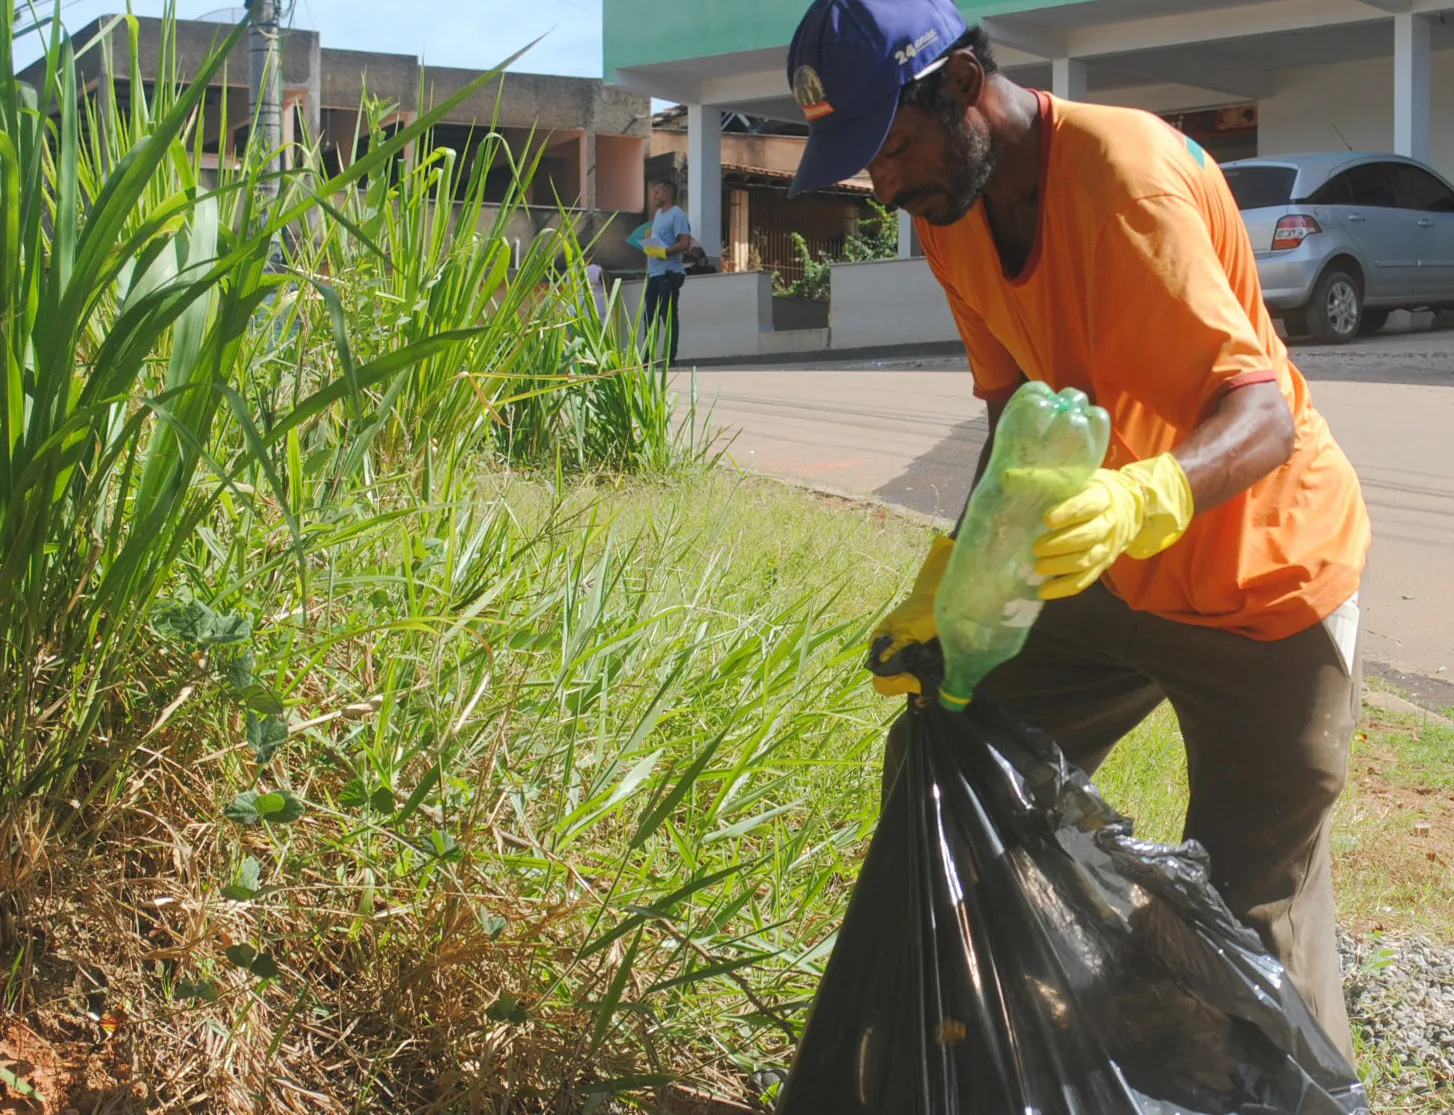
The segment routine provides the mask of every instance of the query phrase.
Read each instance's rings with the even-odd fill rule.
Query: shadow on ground
[[[1400,362],[1397,354],[1365,352],[1351,352],[1346,355],[1329,356],[1325,353],[1299,353],[1295,348],[1289,353],[1293,362],[1311,383],[1332,381],[1423,386],[1454,387],[1454,343],[1450,351],[1441,361],[1438,354],[1420,354],[1427,363]]]
[[[904,472],[873,492],[879,498],[928,514],[951,519],[957,518],[967,497],[982,448],[988,435],[988,419],[983,415],[956,425],[949,436],[912,462]]]

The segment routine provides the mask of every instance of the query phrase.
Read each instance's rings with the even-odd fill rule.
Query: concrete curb
[[[1447,718],[1422,706],[1395,694],[1380,691],[1366,693],[1363,701],[1365,708],[1419,717],[1428,723],[1443,727],[1454,727],[1454,722]]]
[[[718,370],[761,367],[777,371],[792,372],[798,364],[811,370],[825,363],[839,364],[875,360],[903,361],[917,359],[933,359],[947,356],[963,358],[965,352],[962,342],[956,341],[907,346],[903,345],[848,349],[830,349],[813,352],[801,352],[770,354],[756,354],[734,357],[717,357],[683,362],[683,366],[672,370],[681,371],[688,367]]]
[[[917,525],[946,532],[954,527],[956,521],[942,517],[930,515],[880,498],[762,472],[733,462],[726,462],[721,466],[757,480],[766,481],[825,498],[857,506],[881,511]]]

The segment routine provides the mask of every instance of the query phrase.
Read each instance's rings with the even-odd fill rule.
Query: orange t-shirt
[[[1190,434],[1225,391],[1253,383],[1277,381],[1296,420],[1296,449],[1290,462],[1228,502],[1196,517],[1181,540],[1151,560],[1120,559],[1106,575],[1110,588],[1133,608],[1185,623],[1222,628],[1264,641],[1285,638],[1314,625],[1357,592],[1371,535],[1357,476],[1312,403],[1307,383],[1291,362],[1265,307],[1252,247],[1222,172],[1198,145],[1154,116],[1133,110],[1066,102],[1041,93],[1043,157],[1038,238],[1021,276],[1006,278],[981,203],[952,227],[916,223],[928,261],[947,295],[969,355],[977,395],[990,400],[1009,397],[1025,377],[1083,391],[1112,415],[1113,436],[1105,467],[1114,468],[1172,450]]]

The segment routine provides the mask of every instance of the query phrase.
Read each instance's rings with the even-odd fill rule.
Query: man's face
[[[668,193],[665,186],[658,183],[652,187],[652,200],[654,205],[659,208],[666,206],[668,201]]]
[[[974,106],[967,109],[946,90],[939,112],[930,112],[912,105],[900,108],[885,142],[868,168],[879,203],[902,209],[935,225],[951,225],[964,217],[982,197],[999,164],[999,150],[984,116]]]

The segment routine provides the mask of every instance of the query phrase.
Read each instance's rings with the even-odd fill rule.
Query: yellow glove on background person
[[[667,257],[667,253],[665,247],[644,246],[643,251],[648,257],[664,261]]]
[[[1123,554],[1143,560],[1167,549],[1183,535],[1194,514],[1193,498],[1185,472],[1174,456],[1169,453],[1148,460],[1135,462],[1117,470],[1096,470],[1085,489],[1048,512],[1044,521],[1050,532],[1035,543],[1036,573],[1049,578],[1040,589],[1041,599],[1052,600],[1076,595],[1095,583]]]
[[[876,652],[878,662],[885,662],[911,644],[931,642],[937,634],[934,610],[936,593],[947,568],[955,543],[953,539],[942,535],[934,538],[927,557],[907,598],[884,618],[871,636],[870,653],[885,636],[893,640],[885,649]],[[912,674],[902,673],[888,677],[874,676],[875,689],[885,697],[921,692],[921,684]]]

